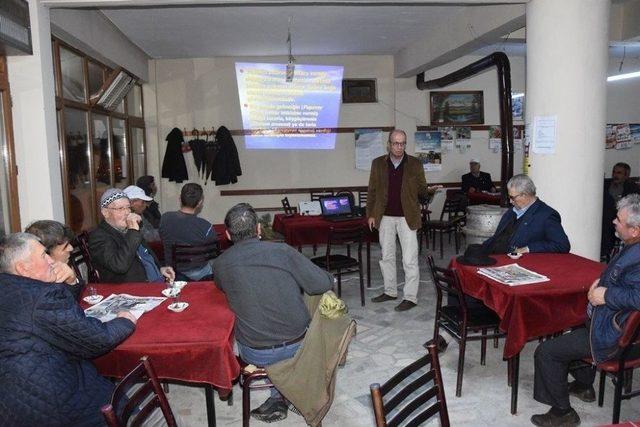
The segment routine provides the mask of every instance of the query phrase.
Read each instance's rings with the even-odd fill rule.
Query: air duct
[[[93,96],[92,96],[90,101],[92,105],[97,105],[107,110],[112,111],[116,109],[123,99],[128,93],[136,82],[136,78],[120,67],[119,67],[111,73],[99,91]]]

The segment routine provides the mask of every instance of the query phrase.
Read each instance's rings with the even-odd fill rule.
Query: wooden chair
[[[250,396],[251,390],[255,390],[268,389],[273,387],[273,384],[268,380],[268,376],[265,369],[256,367],[252,365],[247,365],[243,360],[238,357],[238,360],[241,366],[240,380],[239,380],[242,391],[242,423],[243,427],[248,427],[250,422]]]
[[[608,374],[614,377],[614,398],[613,407],[612,424],[618,424],[620,417],[621,402],[640,395],[640,387],[636,391],[631,390],[631,379],[633,375],[633,370],[640,367],[640,358],[637,354],[640,343],[640,311],[635,311],[630,314],[627,320],[624,327],[622,336],[618,340],[618,345],[621,350],[617,358],[597,364],[596,367],[600,372],[600,376],[598,398],[598,406],[603,406],[606,375]],[[625,376],[628,380],[628,388],[623,393],[623,387],[625,383]],[[592,364],[592,359],[585,359],[585,362]]]
[[[370,385],[370,391],[377,427],[397,426],[401,423],[406,426],[420,426],[438,413],[441,427],[450,427],[445,395],[436,345],[429,345],[427,354],[401,370],[389,380],[383,384],[375,383]],[[392,416],[388,415],[398,406],[402,408]],[[435,397],[436,401],[427,406],[425,404]],[[421,410],[407,421],[402,423],[419,410]]]
[[[429,244],[429,232],[430,234],[429,226],[431,210],[429,210],[429,206],[433,198],[432,196],[428,198],[419,200],[420,201],[421,217],[421,227],[418,231],[417,234],[419,249],[420,254],[422,250],[422,241],[424,236],[426,247],[428,248]]]
[[[148,357],[143,355],[140,363],[128,374],[122,380],[115,388],[109,403],[103,406],[101,410],[109,427],[140,426],[152,413],[156,408],[160,408],[168,427],[176,427],[177,423],[158,379]],[[143,383],[128,397],[127,392],[132,389],[136,383]],[[134,413],[138,408],[138,412]]]
[[[341,278],[343,274],[348,274],[358,272],[359,276],[360,284],[361,305],[365,306],[363,270],[362,251],[365,230],[362,225],[353,226],[330,227],[325,255],[313,258],[310,260],[320,267],[328,271],[334,272],[337,277],[338,289],[338,296],[341,297]],[[346,247],[347,254],[340,254],[332,253],[332,249],[337,246]],[[357,258],[351,257],[351,245],[355,246],[357,250]]]
[[[281,201],[285,215],[293,215],[298,212],[296,207],[291,207],[288,197],[283,198]]]
[[[176,274],[194,264],[199,264],[204,265],[204,263],[209,262],[217,257],[221,253],[218,241],[215,242],[199,245],[172,244],[172,267],[176,273]]]
[[[83,232],[77,236],[71,243],[74,248],[70,255],[69,262],[70,265],[74,270],[77,277],[81,277],[89,283],[99,283],[100,281],[99,273],[92,263],[90,254],[88,248],[88,232]]]
[[[313,201],[319,201],[321,197],[332,196],[334,195],[333,191],[329,190],[325,191],[315,192],[310,192],[310,200]]]
[[[436,293],[436,309],[434,325],[433,343],[438,342],[440,327],[448,332],[459,345],[458,367],[456,389],[456,397],[461,397],[465,353],[467,341],[481,341],[481,365],[485,365],[487,339],[504,337],[506,335],[499,332],[500,319],[494,311],[484,305],[468,307],[456,271],[437,267],[434,262],[433,257],[429,256],[427,260],[432,276]],[[459,305],[443,305],[443,296],[445,293],[458,297]]]
[[[450,238],[452,233],[454,234],[456,255],[459,251],[460,244],[459,239],[461,232],[461,228],[464,224],[466,219],[466,203],[464,195],[460,194],[447,194],[439,220],[427,220],[426,225],[427,229],[424,233],[431,233],[432,237],[432,249],[435,250],[435,246],[436,234],[440,234],[440,257],[443,258],[443,236],[446,232]]]

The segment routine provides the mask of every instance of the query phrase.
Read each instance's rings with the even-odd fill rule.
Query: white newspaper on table
[[[127,294],[112,294],[99,303],[85,310],[86,316],[97,318],[104,323],[113,319],[117,316],[118,312],[125,311],[129,311],[138,319],[146,312],[150,311],[162,303],[167,298],[163,297],[144,297],[134,296]]]
[[[551,280],[547,277],[522,267],[516,263],[498,267],[486,268],[482,268],[478,269],[478,273],[499,282],[510,286],[514,286],[539,283],[545,282]]]

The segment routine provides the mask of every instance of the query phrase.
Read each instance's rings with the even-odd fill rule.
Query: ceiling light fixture
[[[607,77],[607,82],[609,82],[627,79],[633,78],[640,77],[640,71],[638,71],[634,72],[615,75]]]
[[[526,95],[523,93],[513,93],[511,97],[513,98],[511,99],[516,99],[524,97]]]
[[[288,58],[288,62],[286,66],[286,82],[290,83],[293,81],[295,69],[295,59],[292,55],[292,49],[291,30],[291,26],[293,18],[291,15],[288,22],[288,34],[287,38],[288,50],[289,55]]]

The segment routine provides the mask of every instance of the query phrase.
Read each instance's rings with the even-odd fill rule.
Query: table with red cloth
[[[493,205],[500,205],[501,198],[500,194],[490,193],[476,191],[474,192],[468,192],[467,197],[470,205],[486,204]]]
[[[493,267],[514,263],[548,277],[550,281],[536,284],[513,286],[504,285],[478,273],[479,267],[462,265],[454,258],[449,267],[457,270],[463,290],[467,294],[479,299],[496,312],[501,319],[500,328],[506,335],[504,350],[504,357],[511,360],[510,367],[512,374],[512,399],[511,412],[515,414],[517,407],[517,383],[519,359],[520,352],[529,339],[549,335],[583,324],[586,319],[587,292],[594,280],[599,277],[606,265],[572,254],[524,254],[519,260],[513,260],[505,255],[491,255],[498,261]]]
[[[275,214],[272,226],[273,230],[284,235],[284,239],[287,244],[296,247],[300,247],[303,245],[310,245],[327,244],[329,232],[331,227],[346,227],[361,224],[366,230],[365,234],[367,269],[367,287],[370,287],[370,243],[378,241],[377,229],[371,232],[368,227],[367,218],[363,217],[357,217],[351,220],[336,222],[327,220],[321,216],[314,216],[294,214],[295,215]]]
[[[213,226],[217,236],[217,240],[219,245],[219,250],[224,250],[230,247],[232,243],[227,237],[225,232],[227,227],[223,224],[214,224]],[[160,261],[164,260],[164,247],[162,241],[148,241],[147,243],[154,252],[156,256]]]
[[[211,282],[190,282],[181,292],[180,301],[188,302],[189,306],[183,312],[175,313],[166,308],[173,301],[169,298],[157,307],[141,316],[137,323],[134,333],[109,353],[93,360],[100,374],[110,377],[121,378],[133,369],[143,355],[149,355],[159,379],[174,380],[205,386],[209,425],[215,425],[215,412],[212,387],[216,387],[221,395],[228,395],[232,388],[232,381],[239,376],[239,365],[233,351],[233,330],[235,317],[228,305],[225,295]],[[137,296],[162,296],[161,292],[165,285],[152,283],[132,283],[112,284],[100,283],[94,285],[98,293],[106,298],[110,295],[124,293]],[[84,309],[89,306],[83,302]]]

